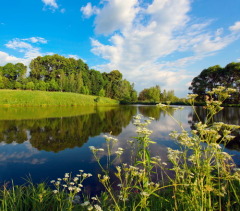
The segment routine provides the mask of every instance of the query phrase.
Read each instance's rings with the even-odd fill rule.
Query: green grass
[[[2,107],[21,106],[25,107],[38,106],[46,107],[44,106],[88,106],[92,105],[92,106],[96,105],[96,104],[100,106],[113,105],[117,105],[118,101],[109,98],[101,97],[100,96],[97,104],[94,100],[99,97],[96,97],[98,96],[84,95],[75,93],[57,92],[34,91],[24,90],[0,90],[0,106]]]

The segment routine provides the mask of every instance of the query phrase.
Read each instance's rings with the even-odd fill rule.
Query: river
[[[68,172],[75,174],[81,169],[88,173],[95,175],[85,184],[85,188],[91,190],[94,186],[96,193],[99,188],[96,175],[102,172],[95,160],[88,146],[94,146],[98,148],[106,148],[104,135],[111,135],[119,140],[114,147],[114,151],[121,147],[125,149],[122,159],[115,162],[115,166],[121,163],[128,163],[131,158],[128,150],[129,140],[136,136],[136,128],[133,124],[133,116],[139,114],[143,115],[143,118],[154,117],[155,119],[148,128],[153,131],[151,139],[157,143],[152,145],[150,149],[153,155],[160,155],[163,162],[168,162],[167,155],[167,147],[178,149],[178,144],[169,137],[169,133],[174,130],[179,130],[178,124],[168,115],[156,106],[147,106],[137,105],[135,106],[98,107],[78,108],[80,107],[41,108],[0,108],[0,183],[13,180],[15,184],[21,184],[25,183],[26,178],[30,178],[35,183],[52,180],[63,176]],[[169,111],[174,118],[181,122],[182,126],[189,132],[193,126],[193,123],[197,121],[196,116],[191,107],[186,106],[181,110],[175,110],[170,107]],[[227,108],[216,117],[216,121],[226,122],[232,124],[240,124],[240,108]],[[230,145],[224,150],[232,155],[238,166],[240,166],[240,143],[237,141]],[[202,107],[195,108],[200,115],[203,121],[205,112]],[[102,153],[101,160],[104,164],[106,160],[106,154]]]

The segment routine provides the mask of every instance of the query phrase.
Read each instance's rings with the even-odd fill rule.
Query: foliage
[[[157,102],[165,102],[165,103],[169,101],[170,102],[174,102],[178,100],[174,93],[174,90],[167,91],[164,89],[162,93],[161,90],[160,86],[156,85],[156,86],[144,89],[139,93],[138,100],[141,101],[156,103]]]
[[[159,86],[154,86],[156,87],[152,87],[147,89],[147,88],[143,90],[139,93],[139,95],[138,99],[141,101],[157,102],[160,102],[160,99],[161,91]]]
[[[228,100],[228,102],[236,103],[239,102],[240,97],[239,93],[240,89],[240,62],[237,63],[233,62],[228,64],[223,68],[218,65],[212,66],[206,69],[202,70],[202,72],[196,77],[192,80],[191,85],[188,90],[191,90],[193,94],[198,94],[198,98],[196,99],[204,100],[204,98],[208,91],[210,91],[214,88],[216,88],[219,86],[223,86],[229,88],[234,88],[238,91],[231,95],[231,96]]]
[[[57,54],[52,55],[40,56],[32,60],[29,66],[31,70],[28,77],[25,76],[27,67],[20,63],[15,64],[9,63],[2,67],[0,65],[0,89],[25,89],[30,90],[53,91],[70,92],[107,97],[114,99],[131,102],[136,100],[137,93],[134,89],[134,85],[122,78],[122,74],[118,70],[114,70],[109,73],[101,73],[98,71],[93,69],[89,69],[88,65],[80,59],[66,58]]]

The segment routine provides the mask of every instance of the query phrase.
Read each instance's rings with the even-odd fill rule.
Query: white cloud
[[[106,0],[107,4],[98,12],[98,15],[95,20],[96,27],[95,29],[97,33],[109,34],[115,31],[116,30],[123,30],[126,28],[130,27],[135,17],[135,16],[139,10],[138,5],[138,0],[130,0],[126,1],[120,0]]]
[[[97,14],[99,10],[94,6],[92,6],[92,5],[89,1],[85,7],[81,7],[80,10],[86,18],[88,18],[94,14]]]
[[[240,21],[236,22],[235,23],[235,24],[229,27],[229,30],[233,32],[240,32]]]
[[[203,22],[192,20],[188,13],[191,9],[191,0],[155,0],[147,5],[141,5],[140,0],[131,0],[127,1],[113,0],[112,1],[106,0],[104,5],[95,18],[95,32],[103,34],[110,35],[108,44],[104,44],[95,39],[91,39],[93,53],[109,61],[107,64],[96,66],[105,71],[115,69],[119,69],[128,80],[136,82],[136,85],[143,84],[151,86],[155,84],[162,84],[163,88],[171,89],[176,88],[183,81],[186,85],[192,76],[191,73],[184,71],[185,67],[189,64],[215,53],[240,37],[233,32],[237,31],[240,24],[238,22],[234,25],[230,27],[231,33],[226,34],[222,28],[212,31],[207,30],[207,26],[211,25],[211,20],[207,20]],[[170,57],[176,53],[177,56],[173,59]],[[186,91],[186,86],[182,86]]]
[[[48,42],[45,38],[37,37],[30,37],[32,38],[23,39],[21,40],[30,41],[32,43],[39,43],[46,44]]]
[[[57,5],[56,0],[42,0],[43,3],[47,6],[48,6],[53,9],[57,9],[58,7],[58,3]]]
[[[17,38],[13,40],[8,42],[6,45],[6,47],[13,49],[19,49],[20,52],[23,52],[25,48],[26,49],[30,49],[32,48],[31,44],[24,42]]]
[[[25,59],[19,58],[12,56],[5,52],[0,51],[0,66],[3,66],[8,63],[20,63],[18,62],[26,64]]]
[[[41,55],[40,50],[38,47],[31,46],[33,45],[27,42],[23,42],[25,41],[29,41],[32,42],[31,38],[27,39],[22,39],[16,38],[8,42],[5,46],[11,49],[17,50],[19,52],[24,53],[24,58],[28,58],[31,59]]]
[[[35,47],[34,45],[39,44],[46,44],[47,42],[47,40],[43,38],[39,37],[30,37],[32,38],[28,38],[22,39],[16,38],[12,40],[5,44],[6,47],[12,49],[16,50],[18,52],[23,53],[23,57],[16,57],[9,54],[5,52],[1,51],[0,52],[0,66],[2,66],[8,63],[22,63],[28,66],[32,59],[36,58],[38,56],[42,56],[47,54],[49,55],[52,53],[42,53],[40,48],[39,47]]]
[[[69,58],[73,58],[77,60],[80,59],[78,55],[70,55],[66,56]]]

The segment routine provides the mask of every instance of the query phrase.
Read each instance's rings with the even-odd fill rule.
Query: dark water
[[[0,183],[13,179],[16,184],[21,184],[25,182],[24,178],[31,176],[33,182],[49,181],[63,176],[67,172],[77,173],[78,170],[82,169],[86,172],[96,175],[101,172],[90,151],[88,146],[94,146],[98,148],[105,148],[105,140],[103,135],[111,133],[111,135],[118,138],[119,140],[115,147],[116,149],[119,147],[126,148],[128,145],[127,141],[132,137],[136,136],[135,127],[132,123],[133,116],[137,114],[141,114],[145,117],[154,117],[155,119],[149,127],[150,129],[154,131],[150,138],[158,143],[151,147],[152,153],[160,155],[163,161],[167,161],[167,147],[176,148],[178,147],[176,143],[169,138],[168,134],[173,130],[178,130],[179,128],[174,120],[164,112],[155,106],[119,106],[121,107],[103,108],[40,108],[36,109],[10,108],[0,109]],[[193,123],[197,120],[191,107],[184,107],[184,110],[169,110],[176,119],[181,121],[183,126],[186,130],[190,130]],[[217,116],[215,120],[233,124],[240,124],[240,108],[227,108]],[[237,140],[225,150],[234,156],[234,160],[240,166],[240,145]],[[97,183],[97,178],[94,177],[86,183],[86,188],[90,189],[93,187],[98,188]],[[130,159],[127,153],[125,153],[121,162],[128,162]],[[204,114],[204,110],[198,106],[197,111],[202,117]],[[104,153],[102,159],[104,163]],[[53,117],[54,115],[59,117]]]

